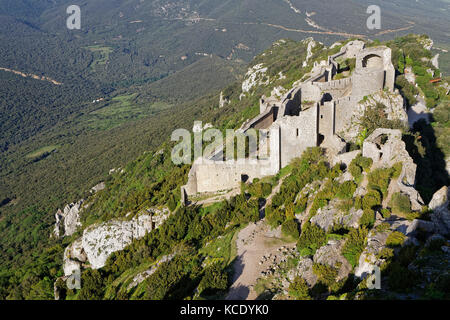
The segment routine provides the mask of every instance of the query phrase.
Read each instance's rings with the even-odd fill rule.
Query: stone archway
[[[378,56],[380,55],[372,54],[368,54],[370,55],[365,56],[362,61],[362,66],[363,68],[376,69],[382,69],[384,66],[382,57]]]

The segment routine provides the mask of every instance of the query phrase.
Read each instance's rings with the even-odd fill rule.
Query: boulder
[[[63,212],[64,222],[65,236],[70,236],[74,234],[78,229],[80,226],[81,228],[80,215],[81,207],[84,201],[85,200],[80,200],[79,202],[70,204],[65,207]]]
[[[312,259],[305,257],[301,258],[297,266],[297,268],[291,276],[289,277],[291,281],[293,280],[295,276],[299,276],[305,280],[309,287],[313,287],[317,282],[317,276],[314,274],[313,269],[313,264],[314,264]]]
[[[123,221],[115,220],[104,223],[100,225],[95,225],[85,230],[82,239],[82,244],[92,268],[97,269],[102,268],[105,264],[108,257],[114,252],[122,250],[134,240],[142,238],[147,232],[152,230],[152,218],[148,215],[141,215],[129,221]]]
[[[82,263],[84,263],[87,261],[87,257],[84,251],[82,244],[82,239],[77,239],[79,240],[74,241],[70,246],[65,249],[63,260],[63,268],[65,276],[69,276],[76,272],[80,272]]]
[[[339,200],[332,200],[328,205],[324,207],[319,209],[317,213],[309,220],[313,223],[320,227],[325,231],[328,232],[332,229],[334,225],[341,225],[347,228],[358,228],[360,219],[363,214],[363,211],[352,208],[348,214],[341,211],[337,208],[338,206]]]
[[[345,243],[345,240],[330,240],[327,245],[323,246],[317,250],[315,254],[313,259],[314,263],[322,264],[334,267],[339,268],[337,282],[347,277],[350,272],[352,271],[352,267],[349,263],[341,254],[342,249]]]
[[[413,160],[410,156],[406,149],[406,144],[402,140],[402,134],[400,130],[378,128],[363,142],[363,156],[372,159],[375,167],[384,167],[388,168],[393,166],[398,163],[402,163],[402,171],[397,181],[399,190],[410,198],[411,206],[414,211],[421,211],[423,206],[423,201],[419,193],[415,188],[415,180],[417,167]]]
[[[450,212],[449,207],[450,189],[446,186],[445,186],[435,193],[432,199],[429,204],[429,208],[434,211],[432,215],[431,214],[431,219],[435,226],[436,232],[445,235],[450,235]]]
[[[359,259],[358,265],[355,269],[355,276],[360,278],[364,278],[371,274],[373,270],[373,266],[377,266],[379,267],[383,264],[384,260],[377,258],[377,254],[385,247],[386,240],[391,231],[383,232],[377,232],[376,230],[372,230],[368,236],[366,248],[364,250]]]

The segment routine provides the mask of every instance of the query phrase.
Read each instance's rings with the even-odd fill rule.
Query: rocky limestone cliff
[[[139,215],[128,221],[117,220],[117,219],[96,225],[93,225],[84,230],[83,236],[75,241],[65,250],[64,257],[64,272],[66,276],[71,275],[74,270],[78,270],[83,266],[89,266],[94,269],[102,268],[105,264],[108,258],[113,253],[122,250],[134,240],[140,239],[153,230],[157,228],[169,217],[170,213],[167,209],[162,210],[152,209]]]
[[[345,140],[355,142],[363,128],[361,126],[361,120],[366,110],[369,106],[373,106],[379,103],[385,106],[384,111],[386,113],[387,119],[392,121],[397,120],[404,124],[406,128],[408,124],[408,116],[404,104],[404,99],[398,91],[392,92],[380,91],[360,101],[352,111],[351,120],[340,135]]]
[[[412,208],[414,211],[418,211],[422,210],[424,202],[415,187],[417,166],[406,150],[406,144],[402,140],[402,134],[400,130],[378,128],[364,141],[363,148],[363,156],[372,159],[374,163],[374,168],[379,167],[391,167],[398,163],[402,163],[402,171],[399,178],[397,179],[398,189],[401,193],[408,195],[410,199]]]
[[[75,203],[67,204],[64,208],[64,210],[58,210],[55,215],[55,226],[52,235],[56,238],[73,235],[82,225],[80,219],[80,215],[83,209],[88,207],[86,205],[82,206],[86,199],[82,199]],[[102,182],[90,189],[91,194],[94,194],[106,188],[106,183]],[[61,231],[64,233],[61,236]]]
[[[59,210],[55,215],[56,222],[54,228],[53,235],[57,238],[61,238],[61,229],[62,227],[64,232],[63,236],[70,236],[74,234],[78,229],[81,225],[80,218],[80,213],[83,208],[84,198],[76,203],[67,204],[63,211]]]

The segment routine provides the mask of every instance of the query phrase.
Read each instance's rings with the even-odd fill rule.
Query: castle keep
[[[270,151],[267,157],[260,157],[250,160],[243,159],[224,161],[219,161],[213,156],[206,159],[197,159],[190,170],[188,184],[182,187],[182,199],[185,203],[187,197],[203,193],[211,193],[238,188],[241,182],[278,173],[280,169],[288,165],[292,159],[299,157],[309,147],[321,146],[331,154],[339,154],[346,151],[346,141],[342,139],[342,134],[351,122],[352,111],[364,97],[382,90],[394,91],[395,71],[391,61],[391,49],[384,46],[366,48],[363,41],[353,41],[342,47],[339,53],[328,57],[328,61],[315,64],[310,77],[299,85],[293,88],[279,100],[273,98],[261,99],[259,116],[244,123],[240,131],[244,133],[251,129],[258,129],[267,134],[264,142]],[[339,62],[347,59],[356,59],[355,69],[349,77],[333,81],[339,70]]]

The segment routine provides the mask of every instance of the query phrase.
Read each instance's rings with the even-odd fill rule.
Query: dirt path
[[[262,22],[245,22],[241,25],[262,25],[283,30],[285,31],[309,34],[336,35],[346,38],[360,38],[365,39],[368,35],[354,34],[346,32],[341,32],[333,31],[321,26],[316,23],[311,19],[308,16],[305,21],[312,27],[317,30],[312,30],[296,29],[287,27],[280,25]],[[408,26],[396,29],[391,29],[382,31],[376,34],[377,36],[409,30],[415,26],[415,22],[409,22],[408,20],[409,25]],[[206,21],[213,22],[217,21],[216,19],[206,18],[202,18],[199,17],[195,18],[182,18],[168,19],[171,20],[183,20],[193,22]],[[298,10],[297,15],[302,13]]]
[[[237,257],[234,263],[234,270],[233,283],[226,298],[228,300],[256,300],[257,294],[253,288],[259,278],[261,273],[267,269],[266,265],[260,263],[264,256],[270,255],[275,258],[279,253],[278,249],[282,246],[290,247],[294,247],[296,244],[287,244],[277,237],[264,220],[249,225],[239,232],[237,240]]]
[[[34,74],[26,73],[11,69],[0,67],[0,70],[3,71],[12,73],[20,76],[26,78],[31,78],[36,80],[45,81],[49,82],[55,85],[62,85],[62,83],[56,81],[48,77],[35,75]]]
[[[234,271],[233,282],[226,300],[253,300],[257,298],[257,295],[253,288],[261,274],[267,266],[260,264],[261,259],[268,254],[276,255],[279,247],[285,244],[281,239],[277,238],[276,232],[272,230],[265,222],[265,218],[258,222],[250,224],[245,228],[239,232],[236,242],[237,248],[237,257],[234,263]],[[265,207],[271,203],[273,196],[279,192],[284,181],[291,174],[288,174],[280,179],[276,187],[275,186],[263,205],[260,209],[261,217],[264,216]]]

